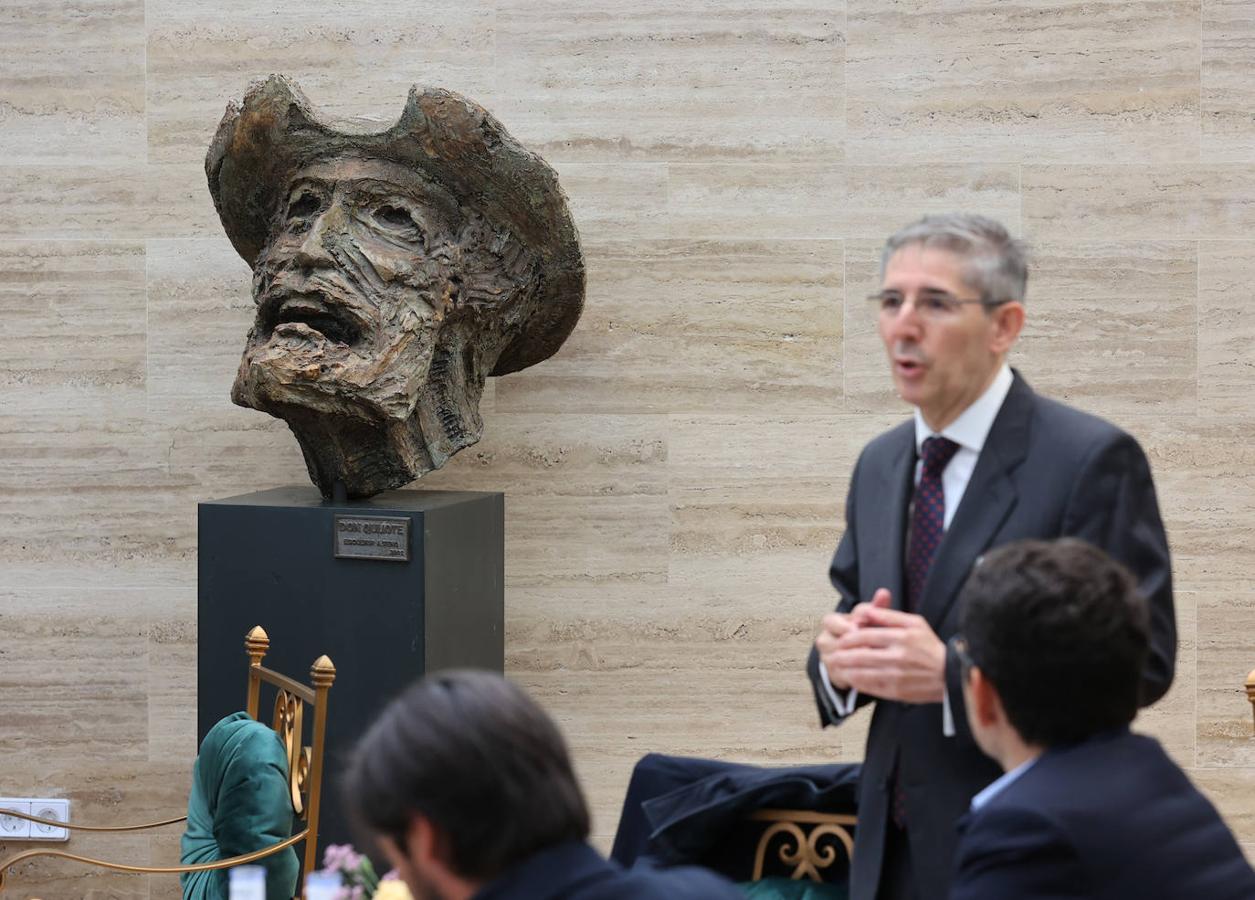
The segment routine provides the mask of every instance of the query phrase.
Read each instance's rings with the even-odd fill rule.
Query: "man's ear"
[[[970,670],[969,675],[967,703],[976,722],[985,729],[999,725],[1006,719],[1000,699],[994,686],[984,675],[979,667],[973,666]]]
[[[1006,353],[1013,346],[1024,326],[1026,315],[1024,306],[1019,301],[1010,301],[993,308],[991,315],[993,326],[990,348],[995,353],[1000,355]]]
[[[406,849],[408,857],[414,864],[429,872],[433,864],[443,864],[442,840],[437,829],[429,819],[416,813],[411,819],[406,834]]]

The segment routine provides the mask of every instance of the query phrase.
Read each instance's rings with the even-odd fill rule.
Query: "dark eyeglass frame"
[[[924,290],[916,298],[914,304],[918,312],[935,315],[952,314],[962,305],[979,304],[989,309],[995,308],[1011,301],[1008,300],[989,300],[983,297],[969,298],[955,297],[947,292],[934,290]],[[905,297],[898,291],[883,291],[868,295],[867,300],[876,305],[881,313],[896,312],[905,302]]]
[[[977,665],[971,656],[965,638],[961,635],[956,634],[949,639],[948,643],[953,649],[960,662],[961,672],[961,680],[965,682],[972,667]]]

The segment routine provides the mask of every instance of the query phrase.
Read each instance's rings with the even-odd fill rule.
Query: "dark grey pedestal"
[[[398,491],[340,504],[325,502],[313,487],[286,487],[199,504],[198,687],[198,741],[220,717],[244,707],[246,683],[245,633],[254,625],[263,625],[272,640],[264,665],[306,682],[311,662],[325,652],[334,662],[338,676],[330,694],[320,845],[349,841],[350,834],[339,796],[339,775],[347,752],[387,701],[422,673],[452,667],[503,668],[504,497],[497,493]],[[335,515],[409,518],[409,561],[336,558],[333,551]]]

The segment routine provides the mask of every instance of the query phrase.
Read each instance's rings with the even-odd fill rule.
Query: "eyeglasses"
[[[965,682],[969,671],[975,664],[969,652],[965,638],[960,635],[954,635],[948,642],[950,646],[954,649],[955,653],[959,660],[961,668],[961,679]]]
[[[915,309],[921,316],[932,319],[942,319],[956,314],[962,305],[980,304],[992,309],[1008,301],[988,301],[983,298],[958,298],[944,291],[934,290],[925,290],[917,294],[914,303]],[[874,305],[882,315],[887,314],[896,315],[906,302],[904,295],[899,291],[887,290],[868,296],[868,301]]]

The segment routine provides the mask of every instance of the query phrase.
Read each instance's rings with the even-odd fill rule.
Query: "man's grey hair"
[[[947,251],[961,258],[964,281],[989,305],[1010,301],[1024,302],[1028,275],[1027,252],[1023,243],[1012,238],[1006,228],[998,222],[985,216],[961,213],[927,216],[897,231],[886,241],[881,260],[881,274],[882,278],[891,257],[901,248],[912,245],[920,245]]]

